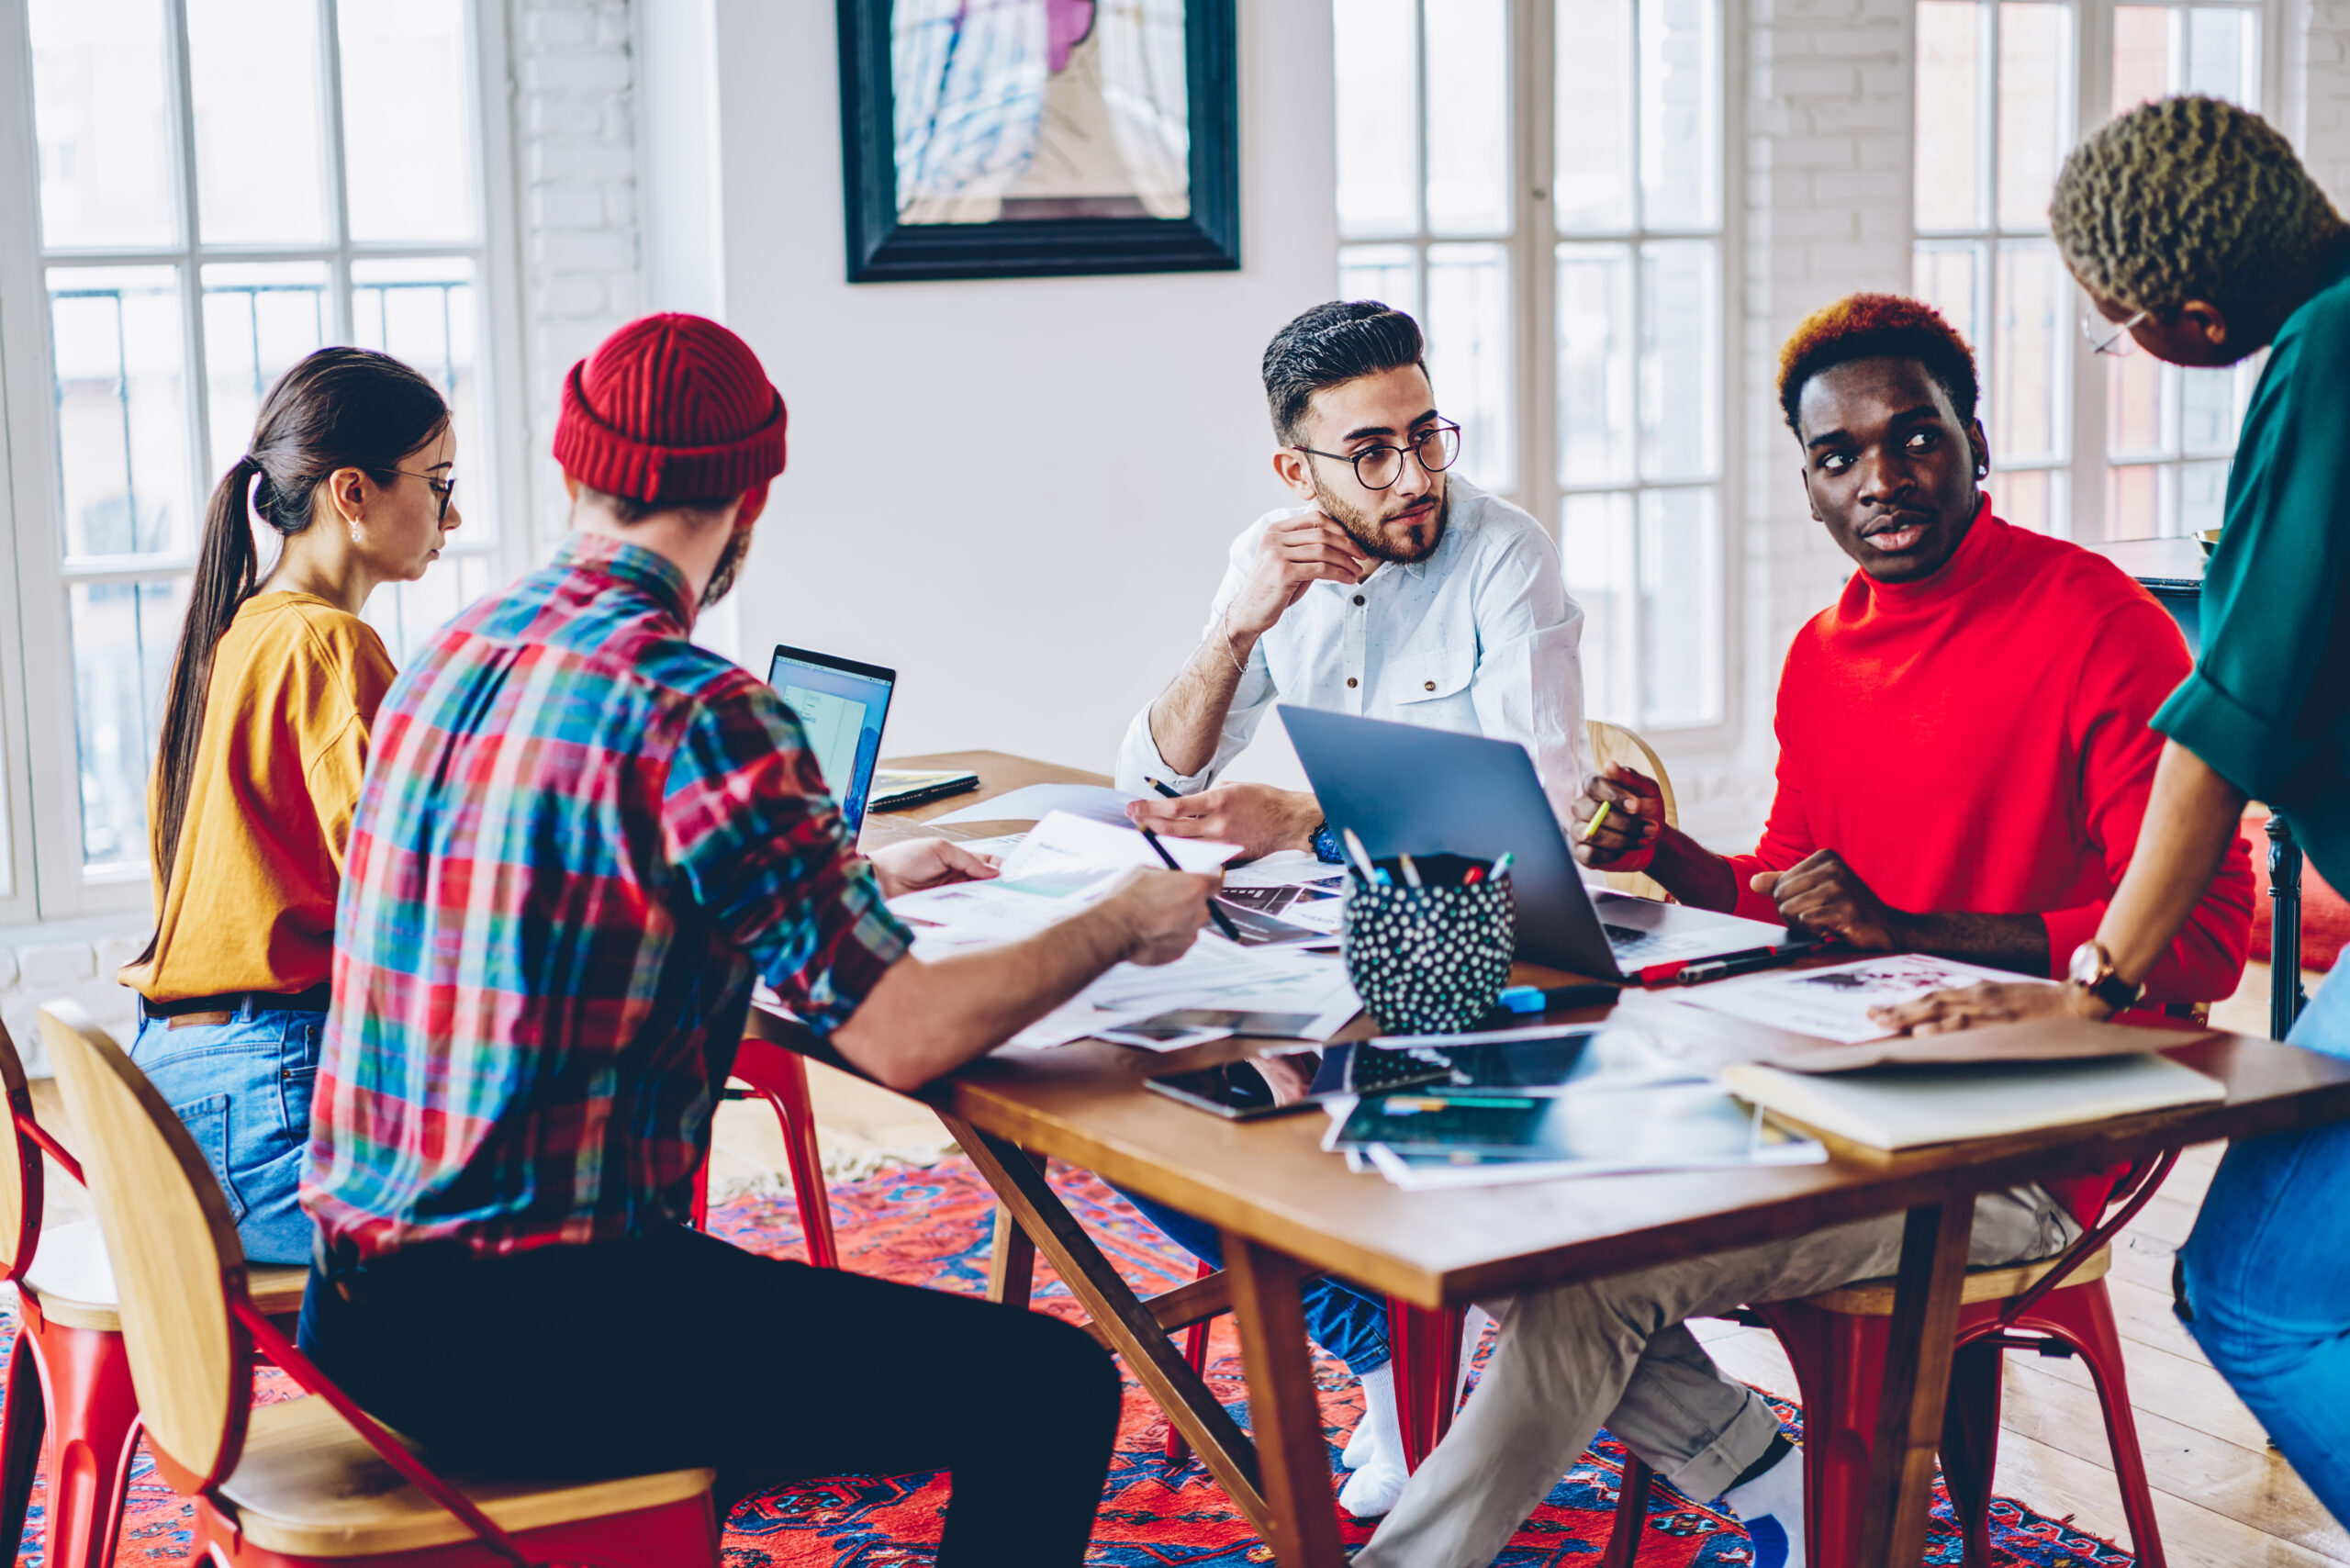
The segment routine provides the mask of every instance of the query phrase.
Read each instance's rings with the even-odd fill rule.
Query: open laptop
[[[884,724],[896,679],[895,670],[778,644],[774,650],[768,680],[798,718],[827,788],[839,805],[852,840],[861,826],[873,780]]]
[[[1375,860],[1393,856],[1449,853],[1484,860],[1510,852],[1518,958],[1603,979],[1630,980],[1643,967],[1751,950],[1789,941],[1785,926],[1586,887],[1525,747],[1515,743],[1282,704],[1280,714],[1323,811],[1335,827],[1353,829]]]

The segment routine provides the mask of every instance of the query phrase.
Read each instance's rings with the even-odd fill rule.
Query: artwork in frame
[[[865,282],[1236,269],[1239,266],[1235,0],[839,0],[848,280]]]

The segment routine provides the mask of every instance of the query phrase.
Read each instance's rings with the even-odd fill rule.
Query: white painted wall
[[[1243,270],[1228,273],[923,284],[846,284],[834,6],[740,0],[650,0],[641,20],[652,124],[695,95],[691,62],[714,69],[721,200],[715,224],[723,258],[718,287],[729,320],[756,349],[790,408],[789,460],[736,598],[745,662],[781,640],[891,665],[901,674],[887,745],[899,754],[987,745],[1106,772],[1125,723],[1192,652],[1231,537],[1278,503],[1258,361],[1281,323],[1337,289],[1330,12],[1311,0],[1239,6]],[[692,301],[691,272],[655,262],[650,305]],[[676,253],[648,238],[648,256]]]

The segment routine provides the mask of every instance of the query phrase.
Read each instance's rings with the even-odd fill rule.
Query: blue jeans
[[[2220,1166],[2181,1258],[2190,1328],[2202,1349],[2262,1423],[2294,1468],[2339,1521],[2350,1524],[2350,1122],[2233,1143]],[[2339,970],[2320,990],[2289,1036],[2293,1043],[2331,1055],[2350,1057],[2350,981]]]
[[[131,1056],[188,1128],[221,1182],[249,1262],[297,1266],[311,1260],[312,1224],[298,1205],[297,1190],[308,1138],[311,1099],[325,1021],[324,1012],[258,1011],[248,1004],[225,1024],[169,1028],[170,1019],[143,1016]]]
[[[1388,1305],[1386,1297],[1329,1275],[1307,1282],[1302,1288],[1302,1300],[1308,1336],[1326,1352],[1344,1361],[1358,1377],[1386,1365],[1392,1358],[1388,1331]],[[1196,1257],[1221,1270],[1221,1232],[1212,1225],[1119,1187],[1120,1193],[1161,1231]]]

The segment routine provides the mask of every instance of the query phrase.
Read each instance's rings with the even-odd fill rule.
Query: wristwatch
[[[2091,994],[2116,1014],[2135,1006],[2145,995],[2145,983],[2130,984],[2120,978],[2110,957],[2098,942],[2092,940],[2084,943],[2072,954],[2068,973],[2070,981]]]
[[[1311,835],[1313,851],[1319,861],[1330,864],[1346,864],[1347,856],[1326,819],[1317,823]]]

